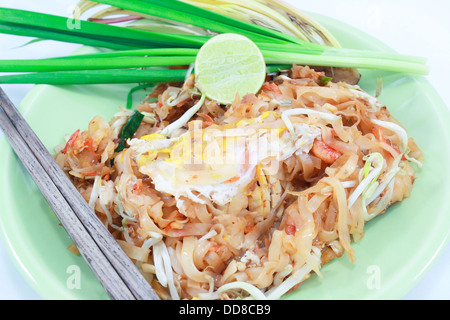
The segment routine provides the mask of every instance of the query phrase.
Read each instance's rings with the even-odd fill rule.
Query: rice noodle
[[[321,271],[323,264],[345,252],[353,263],[358,255],[351,246],[364,236],[365,223],[382,213],[393,203],[409,196],[416,174],[410,163],[422,164],[422,154],[403,128],[376,99],[357,87],[331,82],[323,87],[319,79],[322,74],[307,67],[294,66],[291,70],[274,76],[274,81],[265,83],[259,93],[239,96],[228,107],[210,100],[195,89],[193,75],[188,74],[182,86],[163,84],[157,86],[149,97],[159,101],[153,103],[148,100],[137,108],[146,116],[134,137],[127,142],[129,147],[118,153],[114,152],[121,129],[134,112],[122,109],[108,122],[98,117],[89,123],[88,130],[81,132],[58,149],[57,161],[83,196],[128,255],[138,266],[164,299],[279,299],[295,288],[313,272],[326,279],[326,274]]]

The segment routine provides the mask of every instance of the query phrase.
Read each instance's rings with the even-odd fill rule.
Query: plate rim
[[[56,298],[52,295],[40,285],[27,267],[25,262],[26,258],[22,257],[17,253],[10,235],[3,223],[0,223],[0,236],[10,257],[17,268],[25,279],[37,293],[45,299],[52,299]],[[429,270],[448,245],[450,236],[450,228],[448,228],[446,233],[432,255],[432,259],[428,261],[424,267],[414,280],[409,283],[409,286],[403,288],[402,292],[398,297],[407,293]],[[335,23],[334,28],[338,27],[343,29],[350,30],[352,34],[356,33],[362,36],[369,37],[388,50],[394,50],[382,42],[374,37],[346,23],[339,20],[315,13],[308,13],[319,22],[323,24],[324,18],[329,23]],[[26,116],[32,106],[31,100],[38,100],[40,95],[50,86],[44,85],[34,85],[17,108]],[[441,107],[446,105],[439,94],[424,76],[420,76],[423,85],[427,86],[427,94],[432,100],[434,104],[447,111],[444,116],[450,119],[449,107],[443,108]],[[11,159],[7,154],[15,156],[4,135],[0,140],[0,150],[2,150],[0,158],[0,164],[8,163]],[[0,209],[0,221],[4,221],[4,212]],[[5,182],[0,180],[0,192],[4,187]],[[450,138],[450,130],[448,129],[446,133]],[[6,206],[4,202],[0,207],[2,209]],[[450,206],[450,200],[447,203],[447,210]],[[77,298],[68,296],[65,299]],[[450,222],[447,218],[446,223]],[[6,148],[7,152],[4,152]]]

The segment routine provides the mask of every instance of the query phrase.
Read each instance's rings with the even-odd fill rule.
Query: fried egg
[[[275,174],[278,169],[278,163],[296,154],[309,152],[315,139],[319,137],[321,133],[319,128],[303,123],[293,123],[293,132],[288,131],[284,123],[277,114],[271,112],[257,118],[241,120],[235,124],[215,125],[205,128],[201,128],[201,122],[192,121],[189,125],[189,130],[176,138],[167,138],[160,134],[151,134],[138,139],[132,139],[129,144],[137,163],[140,172],[151,178],[156,190],[172,195],[182,204],[183,197],[202,204],[209,200],[218,205],[224,205],[228,203],[238,194],[246,191],[247,186],[255,179],[257,166],[263,166],[267,174]]]

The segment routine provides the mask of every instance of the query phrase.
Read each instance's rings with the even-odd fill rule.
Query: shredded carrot
[[[225,181],[224,183],[230,183],[238,181],[240,178],[240,176],[235,176]]]
[[[292,291],[297,289],[303,282],[301,282],[293,286]]]

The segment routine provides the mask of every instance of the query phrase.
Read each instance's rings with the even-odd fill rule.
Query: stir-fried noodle
[[[178,123],[174,130],[165,130],[200,100],[201,94],[194,86],[193,75],[183,84],[162,84],[137,108],[144,116],[139,127],[125,149],[116,153],[120,132],[134,111],[122,109],[108,122],[97,116],[90,122],[87,131],[76,131],[62,147],[56,158],[80,192],[162,298],[167,299],[224,299],[250,297],[257,299],[277,299],[296,287],[313,272],[321,276],[321,266],[345,252],[352,262],[356,259],[351,243],[363,238],[365,222],[386,211],[388,206],[409,196],[416,174],[414,169],[421,166],[422,154],[413,140],[380,102],[357,87],[343,83],[323,82],[323,75],[307,67],[294,66],[290,71],[269,78],[258,93],[237,97],[231,105],[221,106],[218,102],[205,99],[199,111],[186,123]]]

